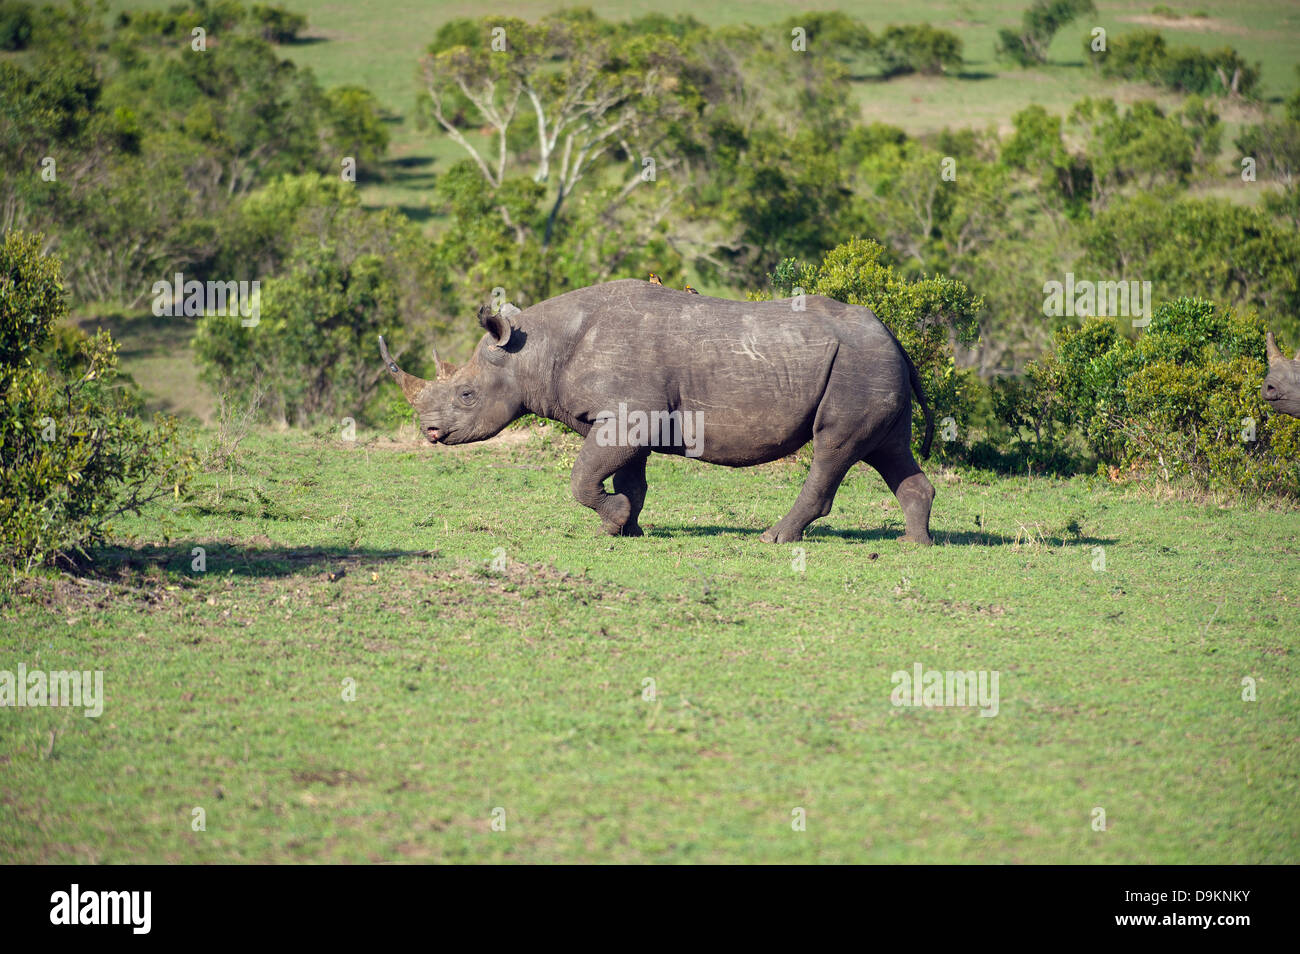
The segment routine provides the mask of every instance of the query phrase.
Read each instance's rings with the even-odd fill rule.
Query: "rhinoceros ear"
[[[509,343],[513,331],[513,327],[508,317],[501,314],[494,314],[489,305],[482,305],[478,312],[479,323],[494,339],[496,346],[503,348]]]

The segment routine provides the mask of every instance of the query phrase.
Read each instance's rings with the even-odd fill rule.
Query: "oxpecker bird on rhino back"
[[[922,456],[928,456],[934,424],[912,362],[888,328],[869,309],[814,295],[794,301],[741,302],[688,293],[638,280],[623,280],[576,290],[521,310],[480,308],[479,321],[486,332],[469,361],[458,370],[434,357],[437,378],[427,381],[401,371],[380,337],[382,360],[417,412],[423,434],[433,443],[458,444],[489,439],[527,411],[567,425],[585,438],[571,475],[574,498],[597,513],[607,534],[637,536],[647,489],[646,464],[650,452],[684,455],[727,466],[742,467],[778,460],[812,441],[815,457],[793,509],[761,536],[766,542],[796,542],[811,522],[830,513],[835,493],[848,470],[860,460],[877,469],[899,501],[907,524],[903,539],[928,544],[933,488],[911,453],[911,396],[915,392],[926,418]]]

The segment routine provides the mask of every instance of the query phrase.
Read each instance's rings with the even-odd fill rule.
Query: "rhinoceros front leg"
[[[596,442],[597,429],[593,429],[588,435],[578,456],[571,475],[571,491],[578,502],[596,511],[601,518],[603,530],[608,534],[639,536],[641,532],[636,520],[644,500],[646,486],[644,470],[645,447],[603,446]],[[607,493],[603,483],[612,475],[616,493]]]
[[[649,455],[648,450],[636,456],[632,461],[613,474],[613,486],[615,493],[626,496],[631,506],[629,517],[622,530],[622,536],[639,536],[643,535],[638,522],[639,515],[643,508],[648,486],[646,476],[646,466]]]

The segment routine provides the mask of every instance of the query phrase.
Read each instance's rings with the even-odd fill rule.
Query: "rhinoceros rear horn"
[[[436,347],[432,347],[432,355],[436,372],[436,376],[435,380],[441,381],[455,373],[456,366],[448,362],[444,362],[439,356],[437,352]]]
[[[401,370],[392,358],[382,335],[378,337],[381,355],[386,367],[401,387],[408,402],[414,404],[415,399],[429,382]]]
[[[1267,355],[1269,363],[1272,364],[1276,361],[1282,361],[1287,360],[1285,356],[1276,343],[1271,331],[1266,332],[1266,339]]]

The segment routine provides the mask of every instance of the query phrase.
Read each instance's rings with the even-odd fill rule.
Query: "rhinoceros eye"
[[[459,397],[462,402],[468,404],[473,403],[474,397],[473,389],[465,388],[460,391]]]

